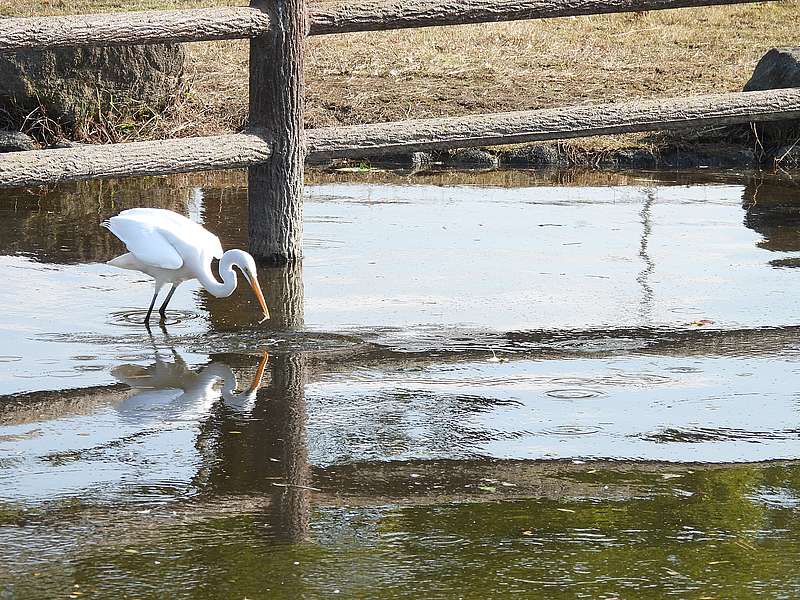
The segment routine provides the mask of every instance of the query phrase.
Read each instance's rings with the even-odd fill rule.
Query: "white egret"
[[[185,281],[197,279],[208,292],[217,297],[222,298],[230,296],[237,286],[237,274],[233,267],[238,267],[250,285],[263,311],[264,319],[269,318],[269,312],[257,278],[256,264],[252,256],[245,251],[234,249],[223,252],[218,237],[184,216],[166,209],[136,208],[126,210],[100,224],[108,229],[125,244],[129,252],[110,260],[107,264],[120,268],[143,272],[155,279],[155,291],[144,321],[147,325],[159,293],[166,284],[172,285],[159,311],[161,321],[165,319],[166,308],[177,287]],[[218,281],[211,269],[212,261],[219,258],[219,273],[222,283]]]

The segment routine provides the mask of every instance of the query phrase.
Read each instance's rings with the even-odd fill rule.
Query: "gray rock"
[[[744,91],[759,91],[763,90],[800,87],[800,47],[796,48],[773,48],[762,57],[756,66],[750,79],[744,87]],[[776,145],[797,140],[800,135],[800,121],[796,120],[757,124],[757,131],[760,142],[765,146]]]
[[[36,148],[36,145],[33,139],[29,136],[21,132],[7,131],[0,130],[0,153],[9,152],[32,150]]]
[[[752,76],[744,87],[744,91],[760,91],[774,89],[800,87],[800,47],[796,48],[773,48],[762,57],[756,66]]]
[[[513,149],[504,155],[504,162],[511,166],[524,167],[564,167],[569,166],[571,162],[568,155],[562,151],[559,145],[554,143],[543,143],[519,147]]]
[[[112,108],[135,115],[139,112],[160,112],[173,103],[183,78],[186,56],[182,44],[118,47],[72,48],[51,51],[21,51],[11,54],[0,55],[0,108],[13,115],[23,117],[38,108],[50,119],[57,122],[68,132],[81,133],[85,123],[100,113],[105,114]]]
[[[487,151],[476,148],[468,148],[464,149],[458,149],[449,153],[446,159],[447,165],[452,166],[470,168],[476,168],[491,169],[499,166],[499,159],[493,154]]]
[[[433,157],[431,153],[427,152],[411,152],[413,153],[379,155],[366,157],[367,162],[371,165],[380,167],[416,170],[427,168],[433,163]]]

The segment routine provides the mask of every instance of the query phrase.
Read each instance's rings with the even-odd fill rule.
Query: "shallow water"
[[[157,206],[182,211],[219,234],[225,247],[244,247],[247,227],[242,177],[194,177],[66,186],[39,194],[18,190],[0,196],[0,478],[0,598],[104,597],[157,598],[377,597],[482,598],[511,594],[559,598],[791,598],[800,595],[800,363],[799,337],[800,190],[789,177],[700,171],[696,173],[579,174],[516,172],[489,174],[310,174],[305,209],[306,258],[300,266],[259,271],[274,319],[259,326],[257,306],[246,288],[221,301],[188,282],[175,294],[164,330],[140,325],[153,290],[148,278],[103,264],[123,249],[98,222],[128,206]]]

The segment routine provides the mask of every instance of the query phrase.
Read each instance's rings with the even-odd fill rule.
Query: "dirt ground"
[[[797,25],[800,20],[800,0],[598,16],[313,37],[307,41],[306,92],[306,126],[312,127],[529,109],[594,102],[607,102],[741,90],[759,58],[771,48],[798,44]],[[109,120],[111,131],[99,132],[93,141],[124,141],[134,139],[212,134],[237,130],[245,124],[247,108],[247,41],[191,43],[188,83],[175,108],[167,114],[134,127],[115,129],[113,114]],[[118,0],[6,0],[0,8],[0,15],[22,16],[114,11],[123,8]],[[136,0],[124,4],[125,10],[198,7],[188,0]],[[608,144],[627,136],[593,143]],[[232,4],[222,1],[203,5]]]

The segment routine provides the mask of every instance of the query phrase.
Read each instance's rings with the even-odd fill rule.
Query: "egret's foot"
[[[159,320],[159,327],[165,336],[167,338],[168,334],[166,327],[166,312],[163,310],[159,310],[160,319]]]

